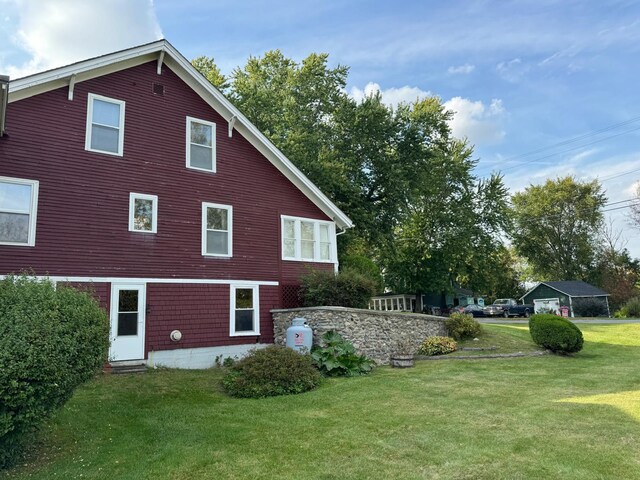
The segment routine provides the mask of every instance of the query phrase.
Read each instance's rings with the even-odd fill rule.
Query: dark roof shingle
[[[588,296],[603,296],[608,295],[606,292],[594,286],[582,281],[551,281],[547,282],[540,282],[561,292],[573,297]]]

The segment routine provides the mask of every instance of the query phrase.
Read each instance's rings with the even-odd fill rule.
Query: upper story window
[[[260,335],[258,286],[231,286],[230,311],[230,336],[255,335]]]
[[[292,260],[322,262],[334,263],[336,258],[335,225],[331,222],[287,216],[282,216],[282,258],[285,260]]]
[[[232,207],[228,205],[222,205],[210,203],[203,203],[202,216],[202,255],[207,256],[232,257]]]
[[[104,153],[121,156],[123,155],[124,125],[125,102],[89,93],[88,100],[87,127],[85,149],[89,151]]]
[[[36,217],[39,182],[38,181],[4,177],[0,177],[0,244],[4,245],[27,246],[35,246]]]
[[[214,123],[189,117],[187,117],[186,160],[186,164],[188,168],[212,172],[216,171],[215,127]]]
[[[145,233],[157,233],[157,221],[158,199],[157,195],[150,195],[134,193],[130,193],[129,216],[129,231]]]

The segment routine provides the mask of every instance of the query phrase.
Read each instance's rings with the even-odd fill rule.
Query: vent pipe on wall
[[[6,129],[6,114],[8,102],[9,90],[9,77],[7,76],[0,75],[0,137],[4,136]]]

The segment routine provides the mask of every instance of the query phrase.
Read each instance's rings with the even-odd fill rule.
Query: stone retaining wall
[[[303,317],[313,330],[313,344],[317,345],[325,332],[332,330],[336,331],[353,344],[358,352],[366,355],[380,364],[388,364],[390,357],[399,341],[405,341],[413,347],[414,351],[428,336],[446,335],[444,323],[445,318],[421,314],[411,314],[340,307],[312,307],[271,311],[274,325],[274,343],[284,345],[286,342],[286,331],[295,317]]]

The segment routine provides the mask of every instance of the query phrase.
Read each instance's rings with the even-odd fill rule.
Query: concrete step
[[[145,373],[147,368],[144,362],[131,363],[133,362],[112,362],[110,365],[110,369],[111,373],[116,374],[124,374],[141,373]]]

